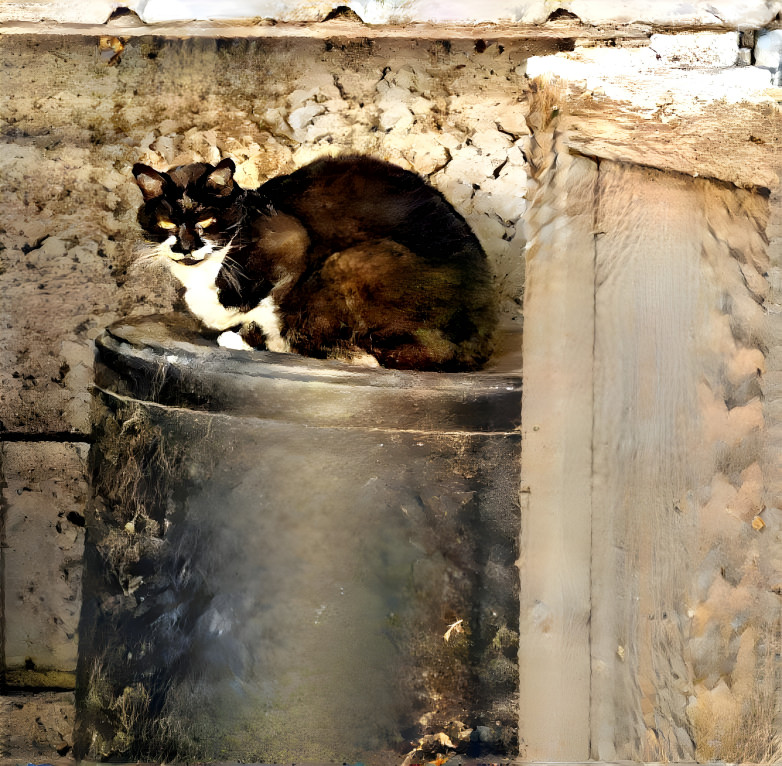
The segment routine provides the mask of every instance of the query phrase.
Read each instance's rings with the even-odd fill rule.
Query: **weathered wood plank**
[[[596,165],[588,160],[558,154],[555,147],[545,147],[539,154],[538,180],[540,184],[530,222],[531,244],[528,251],[525,302],[523,425],[521,571],[520,731],[521,756],[526,759],[572,761],[589,757],[589,657],[590,477],[591,468],[594,221]]]
[[[587,155],[721,180],[741,186],[773,188],[778,182],[776,169],[782,156],[782,112],[771,103],[775,93],[769,87],[769,103],[764,104],[715,102],[703,107],[702,113],[696,117],[689,115],[670,119],[662,112],[656,116],[649,115],[629,104],[607,100],[597,100],[586,94],[569,100],[565,122],[569,133],[568,144],[574,149]]]
[[[780,528],[781,511],[763,507],[765,476],[761,433],[765,424],[759,384],[766,367],[767,317],[761,304],[766,293],[768,204],[766,197],[701,179],[604,162],[600,166],[596,293],[592,604],[592,747],[596,759],[758,761],[778,757],[775,732],[777,671],[772,667],[781,608],[772,592],[782,573],[767,530]]]
[[[655,684],[644,671],[650,660],[650,620],[658,619],[672,595],[672,579],[690,535],[673,510],[674,500],[688,483],[690,468],[687,457],[694,444],[689,414],[695,410],[694,333],[698,323],[700,233],[704,215],[694,204],[687,180],[645,169],[605,162],[600,168],[596,284],[595,411],[593,495],[592,640],[592,736],[593,756],[599,759],[644,758],[646,733],[643,711],[654,704]],[[639,604],[653,558],[661,562],[658,582],[661,604]],[[675,761],[689,755],[673,747]],[[672,544],[664,545],[666,531]]]

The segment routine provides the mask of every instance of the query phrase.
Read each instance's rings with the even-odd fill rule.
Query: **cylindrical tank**
[[[99,338],[92,460],[93,495],[88,520],[85,586],[79,650],[76,756],[90,759],[397,762],[414,749],[479,755],[514,752],[517,691],[520,377],[495,370],[466,374],[417,373],[364,368],[267,352],[226,351],[201,338],[185,318],[153,317],[114,325]]]

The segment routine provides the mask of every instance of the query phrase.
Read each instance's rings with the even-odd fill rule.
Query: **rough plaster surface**
[[[87,444],[65,444],[8,442],[0,446],[0,458],[4,484],[2,491],[4,518],[4,556],[5,681],[8,686],[66,687],[72,685],[76,666],[77,632],[81,603],[81,577],[84,542],[84,513],[87,489],[85,473],[87,452]]]
[[[774,84],[778,86],[781,84],[780,79],[780,69],[782,69],[782,30],[776,29],[767,31],[758,35],[754,51],[756,66],[768,69],[771,73]]]
[[[698,0],[688,3],[666,0],[651,3],[643,0],[624,0],[620,3],[590,0],[571,0],[567,2],[494,0],[477,3],[472,0],[330,0],[287,2],[283,0],[131,0],[93,0],[73,4],[62,0],[17,0],[0,9],[0,21],[53,19],[60,22],[103,23],[118,6],[133,9],[146,22],[166,21],[175,19],[266,18],[282,21],[320,21],[339,6],[347,6],[367,24],[378,24],[417,21],[441,23],[507,22],[542,23],[555,11],[562,9],[574,14],[586,24],[642,22],[654,24],[713,25],[760,27],[772,21],[782,6],[777,0],[715,0]]]

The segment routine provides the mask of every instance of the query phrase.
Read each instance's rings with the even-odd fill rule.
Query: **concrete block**
[[[77,652],[76,636],[81,604],[81,578],[84,541],[84,509],[87,492],[85,473],[88,445],[79,443],[12,443],[3,443],[0,453],[5,481],[3,496],[5,510],[4,593],[6,681],[7,686],[73,687]]]

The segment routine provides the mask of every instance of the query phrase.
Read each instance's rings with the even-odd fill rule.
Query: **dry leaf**
[[[463,633],[464,631],[463,626],[462,628],[463,619],[460,619],[449,626],[444,635],[444,639],[447,643],[450,638],[452,633]]]

